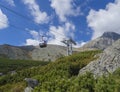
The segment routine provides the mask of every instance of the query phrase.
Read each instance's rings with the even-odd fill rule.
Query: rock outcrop
[[[26,81],[28,85],[25,89],[24,92],[33,92],[34,88],[35,87],[40,83],[35,79],[29,78],[25,78],[25,82]]]
[[[39,82],[35,79],[29,78],[25,78],[26,83],[27,81],[28,87],[29,87],[33,88],[38,85]]]
[[[33,92],[33,88],[30,87],[26,87],[24,91],[25,92]]]
[[[83,68],[79,71],[79,75],[87,72],[88,71],[92,73],[96,76],[100,76],[104,74],[113,73],[116,69],[120,67],[120,39],[118,40],[111,46],[104,50],[102,54],[100,55],[99,59],[96,60],[90,63],[85,67]]]

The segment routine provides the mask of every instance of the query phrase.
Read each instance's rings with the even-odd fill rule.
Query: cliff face
[[[105,49],[101,55],[100,54],[100,58],[92,62],[85,67],[79,71],[79,74],[82,74],[88,71],[91,72],[96,76],[100,76],[104,74],[113,73],[116,69],[120,67],[120,39],[118,40],[117,41],[113,43],[113,45]]]

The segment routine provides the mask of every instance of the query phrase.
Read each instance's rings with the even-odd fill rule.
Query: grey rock
[[[28,88],[29,87],[33,88],[39,84],[39,82],[35,79],[29,78],[25,78],[25,80],[28,84]]]
[[[33,90],[34,89],[30,87],[26,87],[24,91],[25,92],[32,92]]]
[[[4,73],[0,73],[0,76],[4,75],[2,74]]]
[[[100,76],[104,74],[107,75],[108,73],[112,73],[117,69],[120,67],[120,39],[118,40],[111,46],[104,50],[102,54],[101,53],[99,59],[96,60],[90,63],[85,67],[83,68],[79,71],[79,75],[86,73],[88,71],[92,73],[96,76]]]

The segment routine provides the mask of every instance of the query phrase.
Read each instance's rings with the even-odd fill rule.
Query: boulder
[[[24,91],[25,92],[32,92],[33,90],[34,89],[30,87],[26,87]]]
[[[29,87],[33,88],[38,85],[39,82],[35,79],[29,78],[25,78],[25,80],[28,84],[28,88]]]
[[[0,76],[2,76],[4,74],[0,72]]]

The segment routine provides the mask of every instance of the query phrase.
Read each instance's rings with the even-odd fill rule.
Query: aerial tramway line
[[[65,44],[67,47],[67,55],[71,55],[72,53],[72,44],[76,45],[75,41],[73,39],[69,38],[69,39],[62,40],[61,42]],[[1,4],[0,3],[0,7],[1,7],[13,13],[18,16],[20,16],[20,17],[29,21],[31,22],[33,21],[29,18],[11,9],[10,9],[7,7]],[[47,40],[43,39],[46,37],[42,35],[41,34],[39,45],[40,48],[44,48],[47,47]],[[21,28],[11,24],[8,24],[12,27],[20,30],[25,30]],[[55,31],[53,31],[61,35],[62,37],[62,34]],[[0,21],[1,23],[6,24],[4,22]],[[63,37],[64,37],[64,36],[63,35]]]
[[[47,47],[47,42],[44,38],[44,36],[41,36],[40,43],[39,44],[40,48],[44,48]]]

